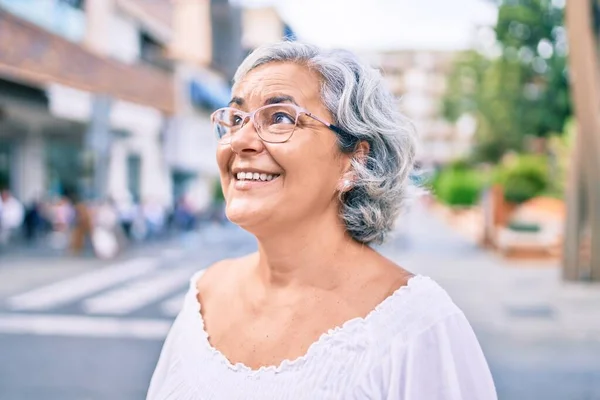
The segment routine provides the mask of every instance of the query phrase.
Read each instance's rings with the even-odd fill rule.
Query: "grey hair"
[[[281,42],[256,48],[240,65],[234,77],[234,85],[253,69],[270,62],[292,62],[304,65],[322,75],[321,96],[323,103],[334,118],[334,124],[350,134],[338,133],[340,150],[347,154],[355,152],[360,142],[365,141],[370,145],[369,153],[365,158],[352,160],[355,177],[351,190],[340,194],[341,205],[341,216],[351,237],[364,244],[375,244],[382,243],[398,218],[410,190],[409,175],[413,168],[416,150],[416,137],[412,126],[399,111],[399,105],[387,87],[379,71],[362,62],[352,52],[341,50],[325,50],[313,45],[297,42]]]

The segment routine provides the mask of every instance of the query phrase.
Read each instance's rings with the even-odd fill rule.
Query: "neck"
[[[282,231],[257,236],[258,240],[258,255],[257,272],[258,278],[266,287],[279,288],[292,286],[335,287],[352,273],[351,264],[356,265],[358,257],[370,248],[352,239],[347,233],[336,212],[329,215],[313,219],[287,227]]]

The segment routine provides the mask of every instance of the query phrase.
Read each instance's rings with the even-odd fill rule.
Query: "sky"
[[[497,9],[491,0],[236,0],[248,7],[271,5],[276,7],[282,17],[292,28],[300,39],[325,47],[341,47],[359,50],[391,50],[410,49],[455,50],[468,48],[473,44],[476,26],[494,25],[497,15]]]

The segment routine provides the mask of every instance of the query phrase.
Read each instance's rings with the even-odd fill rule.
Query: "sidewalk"
[[[133,258],[140,257],[161,257],[167,253],[186,246],[184,242],[188,240],[188,236],[198,235],[198,232],[180,233],[160,239],[152,240],[140,243],[131,243],[119,254],[115,258],[106,260],[97,258],[89,248],[80,255],[72,254],[68,249],[64,250],[53,249],[47,242],[41,242],[31,246],[14,246],[7,251],[0,253],[0,298],[34,287],[42,286],[93,270],[101,268]]]
[[[562,281],[560,267],[557,261],[526,261],[506,260],[477,246],[454,232],[451,228],[418,205],[412,213],[403,219],[397,237],[380,249],[383,253],[412,272],[430,276],[449,292],[456,304],[465,312],[479,339],[493,374],[500,400],[571,400],[600,399],[600,283],[567,283]]]
[[[0,297],[11,295],[29,287],[40,286],[93,270],[135,258],[159,258],[168,260],[179,257],[195,257],[198,249],[203,247],[220,246],[226,244],[238,252],[248,247],[248,252],[254,251],[254,242],[247,239],[248,234],[243,234],[237,229],[232,229],[231,224],[223,224],[205,223],[195,230],[185,232],[181,231],[170,232],[163,237],[142,242],[132,242],[119,254],[113,259],[105,260],[97,258],[90,249],[79,255],[72,254],[69,250],[54,250],[48,244],[43,242],[31,247],[23,246],[10,248],[8,252],[0,253]]]
[[[58,262],[74,260],[81,262],[86,262],[98,260],[89,242],[86,242],[85,248],[78,254],[74,254],[71,250],[68,241],[71,238],[67,237],[67,242],[58,244],[52,242],[52,238],[49,234],[38,239],[33,243],[27,243],[22,240],[15,241],[8,246],[0,248],[0,268],[10,262],[29,262],[41,259],[44,261]],[[147,248],[151,248],[157,246],[164,246],[170,243],[178,241],[187,236],[197,234],[198,230],[186,231],[169,230],[164,232],[160,237],[138,241],[131,239],[127,239],[122,250],[114,259],[118,259],[129,254],[142,251]]]
[[[600,282],[564,282],[561,277],[560,264],[554,260],[507,260],[496,254],[480,248],[457,235],[449,227],[422,208],[416,207],[415,211],[404,220],[409,224],[400,230],[406,233],[381,249],[384,253],[414,272],[431,276],[447,290],[473,321],[483,328],[499,333],[509,333],[532,338],[560,338],[600,340]]]

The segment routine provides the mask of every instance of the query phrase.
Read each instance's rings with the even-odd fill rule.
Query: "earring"
[[[345,189],[349,189],[351,186],[351,181],[347,179],[343,181],[343,188]]]

